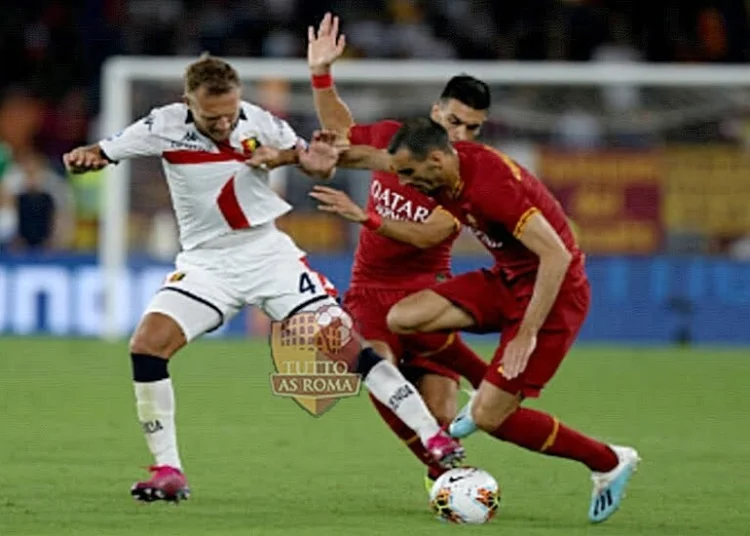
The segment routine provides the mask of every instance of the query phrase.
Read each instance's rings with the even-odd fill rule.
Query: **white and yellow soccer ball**
[[[500,488],[495,478],[484,470],[472,467],[453,468],[440,476],[435,482],[430,493],[430,506],[440,520],[460,524],[484,524],[494,517],[498,510],[500,501]]]

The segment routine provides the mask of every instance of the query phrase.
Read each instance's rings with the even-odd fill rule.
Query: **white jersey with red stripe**
[[[198,131],[188,107],[181,102],[153,109],[147,116],[132,124],[119,133],[98,143],[106,157],[114,162],[130,158],[149,156],[160,156],[178,224],[182,250],[187,251],[232,233],[271,222],[290,210],[291,206],[269,187],[268,172],[251,168],[244,163],[258,146],[264,145],[280,149],[292,148],[302,141],[288,123],[260,107],[243,101],[238,122],[226,145],[219,145]]]

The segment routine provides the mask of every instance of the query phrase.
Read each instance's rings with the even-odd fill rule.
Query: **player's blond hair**
[[[204,53],[199,59],[189,65],[186,70],[184,78],[186,94],[191,94],[202,86],[209,95],[221,95],[241,86],[241,84],[238,72],[227,62],[219,58],[212,56],[208,53]]]

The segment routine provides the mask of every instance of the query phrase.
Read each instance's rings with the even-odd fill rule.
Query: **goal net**
[[[743,67],[674,66],[629,64],[596,64],[348,61],[336,65],[334,71],[337,88],[359,122],[425,115],[450,76],[465,72],[489,82],[492,92],[491,118],[482,133],[482,140],[509,153],[543,179],[561,200],[573,220],[584,249],[591,254],[644,254],[686,252],[741,251],[744,237],[750,233],[750,162],[744,150],[750,148],[750,71]],[[103,183],[104,201],[100,222],[100,261],[104,272],[105,314],[102,336],[114,338],[128,334],[129,325],[122,321],[123,297],[117,282],[133,256],[145,254],[169,263],[177,250],[177,233],[158,159],[144,159],[109,168]],[[123,58],[111,58],[104,68],[101,135],[109,136],[148,112],[150,108],[179,100],[182,91],[181,78],[191,58]],[[286,119],[305,138],[317,127],[306,64],[302,61],[230,59],[243,77],[246,97]],[[319,214],[307,194],[311,184],[290,167],[274,174],[274,183],[296,209],[282,223],[303,248],[315,252],[350,252],[358,230],[337,219]],[[338,172],[335,184],[363,203],[369,186],[360,172]],[[456,254],[477,254],[481,248],[467,236],[456,245]]]

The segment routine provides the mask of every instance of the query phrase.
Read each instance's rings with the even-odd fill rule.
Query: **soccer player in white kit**
[[[77,148],[62,157],[68,170],[77,173],[100,169],[127,158],[154,156],[161,158],[180,232],[181,251],[174,262],[176,268],[148,306],[129,343],[138,416],[154,460],[150,479],[133,485],[130,492],[136,499],[149,502],[156,500],[178,501],[190,495],[177,447],[174,394],[167,363],[176,352],[198,336],[217,328],[247,305],[259,307],[274,320],[282,320],[300,312],[312,312],[336,303],[332,284],[306,264],[305,255],[289,236],[277,229],[274,220],[292,208],[269,188],[267,170],[252,168],[245,163],[258,146],[286,149],[297,147],[296,160],[309,175],[330,175],[338,156],[321,143],[309,150],[288,124],[262,108],[242,100],[239,75],[228,62],[206,55],[186,68],[184,101],[157,108],[114,136],[93,145]],[[381,358],[370,348],[362,348],[352,369],[361,374],[370,392],[416,432],[429,451],[440,463],[451,464],[463,458],[463,447],[441,430],[416,390],[391,363]]]

